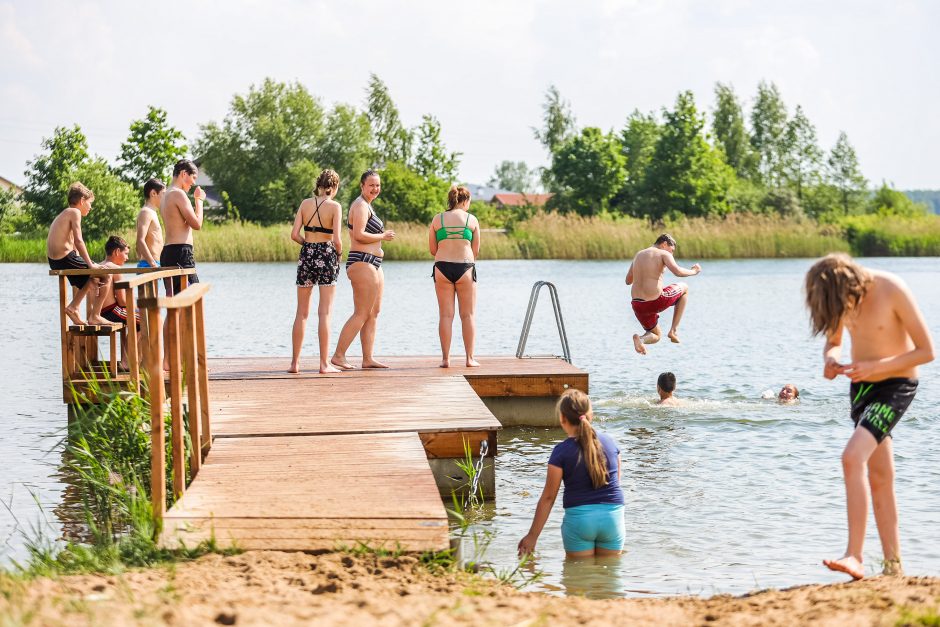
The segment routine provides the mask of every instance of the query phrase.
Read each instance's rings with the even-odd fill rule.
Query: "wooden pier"
[[[288,358],[246,357],[207,359],[202,310],[208,284],[192,285],[173,297],[157,297],[157,282],[173,270],[165,270],[119,283],[120,289],[141,291],[136,303],[142,310],[141,356],[128,356],[132,371],[109,384],[138,391],[143,383],[150,398],[152,419],[152,498],[155,512],[163,523],[160,541],[166,547],[193,546],[212,537],[219,545],[246,549],[331,550],[343,545],[439,551],[449,548],[448,521],[444,506],[452,491],[466,490],[467,477],[456,463],[469,455],[477,462],[485,449],[481,484],[486,498],[495,496],[495,459],[501,423],[489,408],[494,400],[549,401],[571,386],[588,391],[588,374],[557,358],[480,357],[480,368],[438,368],[439,357],[383,357],[390,367],[321,375],[315,371],[287,374]],[[67,344],[77,331],[62,323],[65,402],[76,402],[70,391],[79,382]],[[173,498],[167,500],[164,416],[169,406]],[[86,363],[101,364],[78,378],[95,376],[104,366],[87,354]],[[188,457],[183,450],[186,431],[194,445]],[[166,311],[166,347],[163,342],[163,323],[161,311]],[[165,354],[171,370],[165,378],[162,366]],[[60,275],[60,299],[64,305],[64,277]],[[164,385],[146,385],[146,381],[163,380]],[[316,357],[310,354],[304,363],[316,364]],[[130,297],[129,320],[136,302]]]

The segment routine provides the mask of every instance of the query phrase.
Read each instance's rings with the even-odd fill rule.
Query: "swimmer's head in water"
[[[671,252],[675,251],[677,244],[673,237],[669,234],[663,233],[657,239],[654,243],[654,247],[664,248],[663,244],[671,248]]]
[[[846,315],[857,307],[871,285],[873,280],[872,274],[854,261],[849,255],[842,253],[835,253],[826,256],[814,264],[807,273],[804,286],[807,308],[809,309],[811,326],[814,335],[832,335],[840,328]]]
[[[659,375],[657,382],[657,387],[663,392],[670,394],[675,390],[676,384],[676,376],[671,372],[664,372]]]
[[[790,402],[798,400],[799,396],[799,389],[793,384],[785,384],[778,394],[778,401],[782,403]]]

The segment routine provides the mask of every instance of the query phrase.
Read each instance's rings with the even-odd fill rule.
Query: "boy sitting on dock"
[[[660,398],[656,404],[661,406],[674,407],[682,404],[673,394],[676,386],[676,376],[671,372],[664,372],[659,375],[657,382],[657,392]]]
[[[119,291],[113,288],[114,284],[123,280],[123,275],[116,274],[111,276],[112,280],[107,283],[101,290],[100,298],[102,303],[101,314],[103,318],[114,323],[127,324],[126,300],[123,290]],[[129,255],[129,246],[123,238],[111,235],[105,244],[106,258],[101,267],[106,268],[121,268],[127,262]],[[126,356],[123,352],[126,347],[122,346],[122,353],[121,368],[127,368]],[[139,312],[135,312],[136,330],[139,331]]]
[[[47,241],[47,256],[50,268],[54,270],[69,270],[99,268],[91,259],[82,236],[81,221],[90,212],[94,198],[92,191],[77,181],[70,186],[67,194],[68,206],[55,218],[50,226]],[[85,325],[80,315],[79,308],[82,301],[91,290],[88,305],[88,323],[105,325],[110,323],[100,315],[101,302],[97,289],[109,281],[109,277],[92,277],[84,275],[66,277],[73,288],[73,299],[65,306],[65,313],[75,325]]]
[[[812,266],[806,275],[805,292],[813,333],[826,336],[823,376],[830,380],[841,374],[850,378],[850,412],[855,428],[842,454],[848,517],[848,545],[842,558],[822,561],[829,569],[845,573],[857,580],[865,576],[862,553],[866,527],[869,489],[884,556],[884,575],[902,575],[899,541],[898,518],[894,487],[894,465],[891,433],[913,400],[918,386],[918,366],[934,359],[933,343],[923,317],[908,286],[896,275],[862,268],[846,254],[830,254]],[[852,362],[840,364],[843,331],[847,329],[851,337]]]

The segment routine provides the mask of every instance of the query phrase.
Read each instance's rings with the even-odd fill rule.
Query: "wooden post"
[[[208,370],[207,365],[203,299],[199,299],[195,304],[195,334],[197,354],[197,366],[199,390],[199,395],[202,423],[202,447],[205,453],[211,448],[212,441],[211,437],[210,414],[208,387]]]
[[[185,371],[189,421],[189,431],[192,446],[190,460],[190,475],[193,479],[200,469],[202,460],[200,431],[201,417],[201,407],[199,399],[199,387],[197,373],[197,364],[195,336],[195,305],[181,309],[182,354],[183,366]]]
[[[151,491],[154,516],[161,522],[166,511],[166,487],[165,432],[163,411],[164,403],[164,389],[161,342],[161,333],[148,333],[148,345],[146,359],[149,384],[151,423]],[[148,327],[152,329],[160,329],[162,325],[159,307],[151,307],[146,310]]]
[[[179,320],[179,309],[167,309],[167,350],[169,365],[169,386],[171,418],[172,465],[173,471],[173,484],[174,498],[179,500],[185,489],[185,477],[184,432],[182,414],[182,404]]]
[[[126,328],[126,345],[127,361],[129,372],[129,378],[130,390],[136,394],[140,394],[140,381],[138,343],[137,328],[137,310],[135,296],[133,288],[125,290],[125,300],[127,307],[128,322]]]
[[[118,362],[118,340],[119,330],[115,330],[112,326],[112,330],[108,337],[109,343],[109,361],[108,368],[112,377],[117,378]]]
[[[60,334],[62,357],[62,367],[63,385],[71,379],[71,356],[70,343],[68,335],[68,320],[65,311],[67,295],[66,277],[60,275],[58,279],[60,310]]]

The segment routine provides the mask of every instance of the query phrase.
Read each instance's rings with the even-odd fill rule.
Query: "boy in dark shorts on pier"
[[[195,268],[195,260],[193,250],[193,230],[201,229],[203,222],[203,202],[206,196],[200,187],[196,186],[194,192],[195,206],[190,201],[186,193],[194,186],[198,176],[198,169],[191,160],[181,160],[174,167],[171,187],[164,195],[160,209],[165,225],[166,242],[160,254],[159,265],[164,268],[178,267],[183,268]],[[180,276],[165,280],[167,291],[171,295],[180,292],[181,282]],[[196,273],[188,276],[188,285],[199,281]]]
[[[927,327],[910,290],[900,278],[892,274],[863,268],[845,254],[832,254],[817,262],[807,273],[805,285],[806,301],[814,334],[826,336],[823,375],[830,380],[841,374],[850,378],[851,417],[856,427],[842,455],[848,515],[848,546],[840,559],[822,561],[827,567],[859,579],[865,576],[862,553],[868,508],[866,492],[870,491],[884,555],[884,574],[902,575],[897,510],[894,488],[894,465],[891,433],[913,400],[917,387],[917,366],[934,360],[934,348]],[[852,340],[852,362],[840,364],[843,330],[848,330]]]

